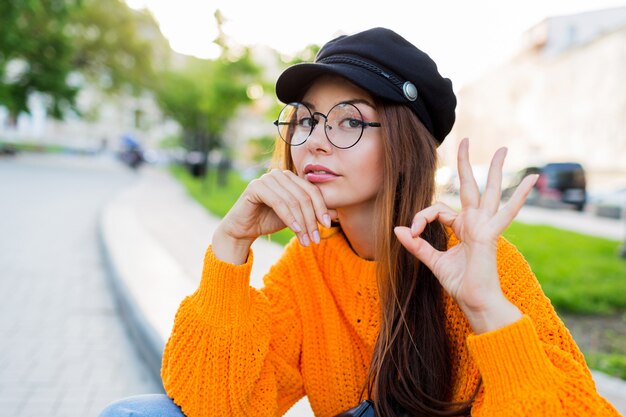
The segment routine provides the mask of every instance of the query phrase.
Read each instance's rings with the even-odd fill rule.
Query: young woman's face
[[[361,138],[354,146],[347,149],[340,149],[330,143],[324,131],[324,117],[316,116],[319,122],[304,144],[290,147],[293,162],[298,175],[319,187],[327,206],[332,209],[337,209],[373,204],[382,184],[382,133],[380,127],[365,127]],[[354,104],[362,114],[364,122],[379,122],[378,114],[375,110],[371,96],[365,91],[340,77],[320,77],[311,86],[302,100],[312,111],[327,115],[332,108],[339,103],[346,102]]]

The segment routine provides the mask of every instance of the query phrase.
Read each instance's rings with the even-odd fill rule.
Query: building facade
[[[508,62],[476,81],[463,87],[458,93],[457,123],[440,151],[444,163],[455,165],[457,145],[461,138],[470,137],[472,161],[478,165],[487,164],[495,150],[501,146],[509,147],[506,168],[512,171],[526,166],[568,161],[579,162],[587,169],[589,188],[613,188],[626,185],[626,6],[568,16],[549,17],[524,33],[524,48]]]

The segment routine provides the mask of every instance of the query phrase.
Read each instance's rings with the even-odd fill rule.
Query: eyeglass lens
[[[277,121],[278,130],[282,139],[292,146],[300,145],[306,141],[318,123],[322,126],[329,141],[338,148],[349,148],[358,142],[363,132],[364,126],[362,114],[357,107],[350,103],[340,103],[333,107],[326,116],[317,112],[313,113],[304,103],[290,103],[283,108]]]

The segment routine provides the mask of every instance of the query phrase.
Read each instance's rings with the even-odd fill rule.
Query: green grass
[[[247,185],[236,172],[230,171],[227,178],[227,187],[218,187],[215,170],[210,171],[204,179],[193,177],[184,167],[177,165],[170,165],[170,171],[185,187],[192,197],[212,213],[220,217],[224,216],[232,206]]]
[[[60,154],[87,155],[92,155],[97,149],[78,148],[57,144],[44,144],[36,142],[12,142],[4,140],[0,137],[0,155],[3,150],[12,150],[16,152],[37,153]]]
[[[216,170],[209,170],[206,176],[202,179],[194,177],[183,167],[176,165],[171,165],[170,171],[174,177],[178,179],[184,186],[192,197],[209,211],[217,216],[221,217],[225,216],[247,186],[247,182],[242,179],[236,171],[232,170],[228,174],[226,186],[220,187],[217,182],[217,174]],[[284,245],[294,236],[290,229],[286,228],[267,237],[271,241]]]
[[[568,312],[582,314],[607,314],[626,310],[626,261],[617,255],[621,242],[586,235],[542,225],[530,225],[514,222],[504,233],[505,237],[518,247],[528,261],[539,280],[544,291],[558,309]]]
[[[528,261],[539,280],[544,291],[558,310],[578,314],[608,314],[626,310],[626,262],[617,255],[621,242],[584,235],[547,226],[531,225],[514,222],[505,233],[505,237],[518,247]],[[248,184],[234,171],[230,171],[227,187],[218,187],[215,172],[211,170],[203,181],[193,177],[181,166],[171,166],[171,173],[182,182],[192,196],[212,213],[223,218]],[[277,243],[286,244],[294,235],[288,228],[268,237]]]
[[[29,152],[50,153],[59,153],[67,151],[67,149],[61,145],[51,144],[43,144],[27,142],[17,142],[17,143],[0,140],[0,149],[6,148],[10,148],[19,151]]]
[[[585,353],[585,359],[589,368],[599,370],[609,375],[626,380],[626,357],[622,354],[611,354],[596,352],[598,353]]]

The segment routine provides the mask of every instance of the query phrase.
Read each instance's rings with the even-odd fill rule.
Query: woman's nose
[[[326,125],[322,119],[317,123],[316,123],[309,137],[306,142],[306,144],[310,151],[315,151],[332,152],[332,145],[329,141],[325,133]]]

